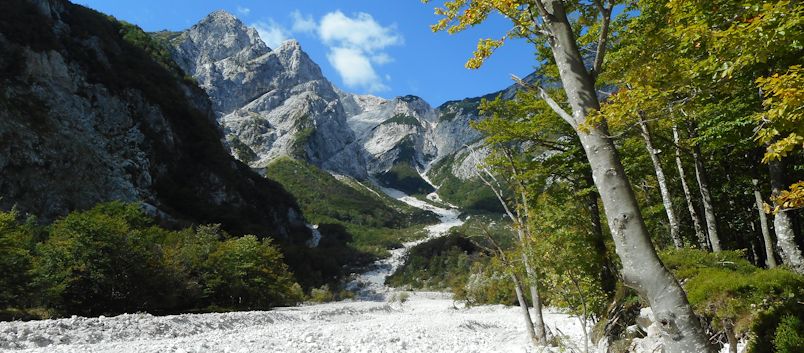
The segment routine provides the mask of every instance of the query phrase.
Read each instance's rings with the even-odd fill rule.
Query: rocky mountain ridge
[[[141,201],[150,213],[169,223],[182,226],[198,223],[219,223],[235,234],[252,233],[302,244],[310,236],[295,200],[278,184],[261,177],[231,157],[221,142],[223,136],[215,121],[212,105],[204,92],[189,80],[147,35],[135,26],[115,21],[90,9],[61,0],[9,0],[0,3],[0,184],[0,209],[15,207],[22,212],[36,215],[46,222],[74,210],[86,209],[108,200]]]
[[[223,11],[215,11],[189,29],[169,39],[175,61],[205,89],[213,102],[218,120],[223,127],[233,155],[255,168],[263,167],[276,158],[287,156],[303,159],[323,169],[361,179],[382,176],[401,163],[416,171],[422,171],[432,162],[453,154],[477,142],[482,136],[468,125],[471,121],[479,119],[478,106],[482,97],[447,102],[435,109],[419,97],[409,95],[391,99],[348,93],[336,87],[324,77],[319,66],[310,59],[296,40],[285,41],[279,48],[269,49],[259,38],[255,30],[246,26],[234,16]],[[483,97],[493,98],[500,94],[510,99],[515,91],[513,87]]]

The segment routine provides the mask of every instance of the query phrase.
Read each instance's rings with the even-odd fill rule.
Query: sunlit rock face
[[[86,8],[60,0],[5,0],[15,2],[0,17],[0,23],[24,15],[29,20],[17,24],[20,28],[0,30],[0,209],[17,208],[20,212],[37,215],[40,221],[51,221],[72,211],[90,208],[98,203],[112,200],[142,202],[144,209],[166,223],[182,226],[198,223],[219,223],[234,234],[247,232],[302,242],[310,237],[294,199],[277,184],[261,177],[231,157],[222,143],[223,136],[212,107],[226,106],[219,101],[211,103],[204,91],[196,86],[174,65],[159,62],[120,34],[126,27]],[[185,49],[204,54],[202,60],[184,63],[186,70],[203,70],[213,78],[218,71],[198,63],[207,60],[219,62],[227,57],[256,55],[269,52],[251,30],[240,35],[213,38],[218,44],[212,47],[188,36]],[[214,13],[212,25],[231,28],[237,24],[223,13]]]
[[[334,87],[322,74],[319,66],[311,60],[296,41],[290,40],[272,50],[261,41],[255,29],[247,27],[232,15],[218,10],[170,41],[175,59],[186,72],[194,77],[207,92],[235,156],[255,167],[261,167],[279,156],[290,156],[304,159],[323,168],[358,177],[366,177],[362,154],[346,121],[347,116]]]
[[[194,26],[169,40],[175,59],[208,93],[233,155],[255,168],[263,167],[278,157],[289,156],[302,159],[328,170],[362,179],[384,173],[400,162],[422,171],[433,161],[456,153],[479,141],[482,135],[470,127],[470,122],[480,119],[478,108],[482,98],[492,99],[499,94],[511,99],[517,88],[513,86],[486,96],[446,102],[436,109],[419,97],[409,95],[389,99],[346,92],[335,87],[323,75],[319,66],[306,54],[295,40],[290,40],[273,49],[267,47],[260,39],[255,29],[247,27],[232,15],[223,11],[216,11]],[[471,163],[462,160],[461,176],[471,172]]]

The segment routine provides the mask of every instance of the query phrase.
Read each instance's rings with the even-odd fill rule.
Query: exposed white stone
[[[323,75],[318,65],[311,60],[294,39],[271,51],[260,39],[255,30],[244,25],[232,15],[218,10],[172,40],[175,59],[183,69],[197,79],[201,87],[209,93],[220,122],[230,139],[235,137],[256,154],[257,158],[249,161],[253,168],[263,167],[277,157],[290,156],[304,159],[324,169],[362,179],[386,171],[396,163],[407,162],[422,170],[432,161],[461,151],[481,138],[480,133],[471,128],[470,122],[481,118],[478,113],[479,98],[448,102],[435,109],[419,97],[405,96],[389,99],[345,92],[333,86]],[[474,175],[474,162],[462,158],[454,169],[462,180]],[[488,96],[492,98],[499,94],[511,99],[518,88],[512,87]]]

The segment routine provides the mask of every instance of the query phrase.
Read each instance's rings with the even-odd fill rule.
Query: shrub
[[[205,292],[215,305],[235,308],[264,309],[272,306],[294,304],[301,300],[293,287],[294,283],[281,254],[269,239],[259,240],[253,235],[247,235],[243,237],[226,240],[210,255],[206,262],[206,267],[209,271],[205,279]]]
[[[263,309],[278,305],[295,304],[303,298],[302,287],[293,280],[278,249],[268,240],[259,240],[253,235],[233,239],[216,224],[178,231],[171,231],[154,226],[151,219],[142,212],[139,205],[111,202],[98,205],[91,210],[72,213],[50,226],[46,240],[36,245],[32,245],[42,228],[33,226],[33,222],[20,223],[14,212],[0,212],[0,273],[4,274],[0,280],[0,298],[3,306],[12,305],[3,317],[29,317],[41,312],[49,316],[70,314],[93,315],[140,311],[168,313],[217,307],[226,309],[257,308]],[[28,280],[29,271],[33,278]]]
[[[778,340],[785,348],[792,336],[789,332],[796,329],[795,319],[783,319],[789,316],[800,320],[804,313],[796,299],[804,296],[804,276],[779,268],[766,270],[754,267],[744,259],[742,251],[725,251],[714,253],[693,249],[667,250],[661,254],[662,259],[683,283],[689,300],[696,312],[711,320],[711,326],[720,329],[732,329],[724,326],[733,326],[734,333],[738,335],[750,332],[753,339],[748,350],[755,353],[769,352]]]
[[[32,239],[32,231],[19,222],[19,215],[14,211],[9,212],[0,212],[0,309],[24,304],[25,295],[30,289],[30,280],[29,273],[32,261],[32,257],[29,250]]]
[[[777,353],[787,353],[804,352],[804,325],[800,318],[791,315],[787,315],[782,318],[781,322],[776,330],[775,337],[773,343]]]
[[[220,229],[220,225],[206,225],[191,229],[186,229],[179,232],[172,232],[166,239],[163,246],[164,258],[164,266],[167,272],[175,276],[176,287],[174,292],[177,296],[175,304],[177,308],[196,308],[208,306],[210,302],[206,296],[204,280],[207,272],[206,263],[209,257],[217,248],[221,240],[225,235]]]
[[[148,221],[137,205],[114,202],[100,205],[88,211],[72,213],[63,219],[54,223],[48,240],[37,247],[38,256],[34,270],[38,283],[45,288],[46,304],[67,312],[88,315],[95,315],[103,313],[143,310],[156,301],[159,291],[151,285],[159,285],[157,281],[162,278],[154,238],[159,233],[156,228],[144,228]]]
[[[328,285],[324,285],[319,288],[314,288],[311,290],[310,299],[314,302],[321,303],[330,302],[335,299],[334,295],[330,289]]]
[[[745,259],[744,251],[723,251],[716,253],[712,253],[704,250],[685,248],[667,250],[661,253],[661,258],[667,268],[671,270],[679,280],[683,280],[698,276],[701,270],[706,269],[717,268],[739,273],[749,273],[758,269]]]

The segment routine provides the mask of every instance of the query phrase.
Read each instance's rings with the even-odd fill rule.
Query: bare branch
[[[478,170],[476,174],[481,180],[485,184],[490,188],[502,206],[507,216],[513,221],[517,231],[517,235],[520,241],[523,241],[525,235],[523,229],[523,221],[518,213],[514,213],[504,199],[502,192],[502,188],[496,178],[486,166],[477,159],[476,154],[470,146],[466,145],[467,148],[471,151],[470,156],[475,159],[478,168],[484,172],[488,177],[484,177]]]
[[[519,85],[525,88],[532,89],[537,89],[541,98],[545,100],[545,101],[555,113],[557,113],[563,120],[569,124],[575,129],[577,128],[577,124],[572,116],[568,113],[554,100],[546,92],[543,87],[529,84],[523,81],[518,77],[512,74],[512,79]]]
[[[539,12],[543,19],[544,19],[546,23],[548,19],[552,19],[553,15],[552,14],[548,12],[546,8],[542,2],[542,0],[533,0],[532,3],[536,3],[535,4]]]
[[[607,7],[599,0],[594,0],[595,5],[597,6],[602,18],[601,28],[598,40],[594,63],[592,71],[592,76],[595,80],[601,71],[607,44],[613,3],[609,3]]]

